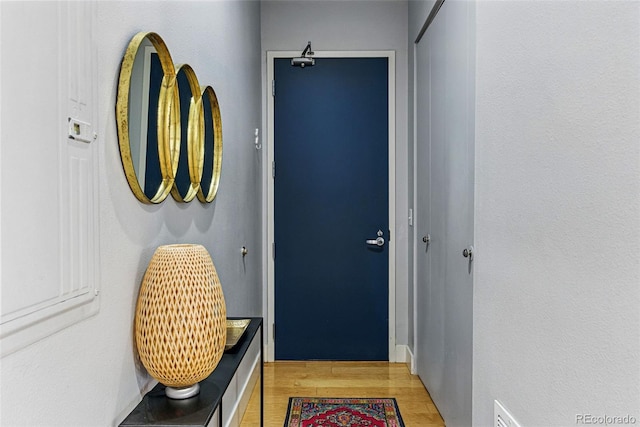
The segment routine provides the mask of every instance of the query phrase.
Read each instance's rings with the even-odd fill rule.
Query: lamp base
[[[165,392],[166,396],[171,399],[186,399],[192,397],[200,393],[200,388],[199,383],[193,384],[195,385],[185,387],[175,388],[166,386]]]

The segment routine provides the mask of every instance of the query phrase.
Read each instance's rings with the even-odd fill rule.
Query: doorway
[[[274,81],[275,94],[268,99],[268,164],[272,166],[268,178],[268,263],[267,360],[393,360],[395,353],[395,305],[393,215],[395,133],[394,94],[394,52],[369,52],[355,53],[315,52],[315,67],[298,68],[290,66],[290,58],[299,55],[293,52],[268,52],[268,81]]]
[[[430,394],[447,425],[470,426],[472,418],[473,254],[475,82],[474,6],[472,2],[444,1],[423,35],[415,44],[415,103],[416,141],[414,174],[416,194],[415,237],[415,343],[417,372]]]

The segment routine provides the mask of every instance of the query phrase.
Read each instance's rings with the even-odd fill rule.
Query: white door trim
[[[417,330],[418,320],[417,312],[418,308],[417,298],[418,294],[417,290],[418,282],[418,269],[417,264],[419,251],[424,246],[420,246],[422,241],[420,236],[429,231],[424,229],[420,230],[416,227],[416,221],[418,210],[418,191],[416,190],[417,182],[417,168],[419,167],[417,157],[418,142],[417,133],[417,122],[418,118],[417,109],[417,98],[418,94],[417,85],[417,72],[418,68],[416,59],[417,55],[417,41],[412,45],[413,51],[413,113],[413,122],[411,143],[413,147],[413,195],[412,202],[413,210],[412,214],[413,220],[413,275],[412,287],[413,303],[412,311],[413,327],[413,349],[414,349],[412,362],[410,370],[413,375],[417,375],[417,368],[415,364],[415,358],[419,357],[418,340],[419,339]]]
[[[377,57],[388,57],[388,106],[389,134],[388,138],[389,206],[389,227],[390,231],[389,250],[389,334],[389,362],[396,362],[396,285],[395,281],[396,269],[396,213],[396,190],[395,173],[396,155],[396,123],[395,86],[396,82],[395,69],[395,51],[315,51],[313,56],[317,58],[328,57],[338,58]],[[265,342],[265,361],[270,362],[275,360],[274,330],[272,326],[275,321],[275,306],[274,299],[275,291],[274,260],[272,254],[272,242],[274,242],[274,181],[272,177],[272,166],[274,159],[274,98],[272,94],[272,82],[274,78],[274,70],[273,63],[275,58],[288,58],[301,56],[299,51],[267,51],[267,79],[265,87],[267,88],[267,122],[266,165],[263,169],[266,186],[266,232],[264,249],[266,256],[267,288],[265,293],[267,310],[264,323],[266,331]]]

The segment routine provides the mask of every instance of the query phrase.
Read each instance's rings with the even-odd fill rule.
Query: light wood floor
[[[405,364],[374,362],[278,362],[264,364],[264,427],[280,427],[284,425],[289,397],[395,397],[406,427],[443,427],[444,423],[436,408],[419,378],[411,374]],[[259,383],[257,383],[240,427],[259,427]]]

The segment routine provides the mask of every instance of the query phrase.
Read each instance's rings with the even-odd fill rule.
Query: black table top
[[[262,317],[244,317],[251,320],[243,336],[234,348],[224,353],[218,365],[208,378],[200,382],[200,393],[194,397],[182,400],[167,399],[164,392],[165,385],[158,384],[146,394],[136,408],[122,421],[121,426],[207,426],[210,422],[216,409],[222,401],[223,396],[237,369],[245,355],[254,337],[262,324]],[[243,319],[231,317],[228,319]]]

